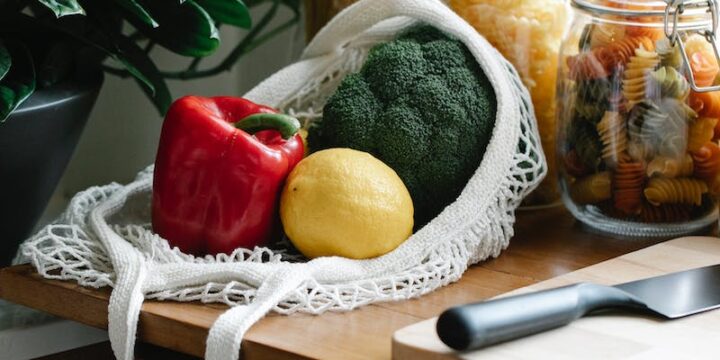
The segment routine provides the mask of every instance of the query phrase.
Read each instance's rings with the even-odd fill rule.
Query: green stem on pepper
[[[250,134],[264,130],[276,130],[281,133],[282,138],[287,140],[296,134],[299,130],[301,126],[300,122],[295,118],[288,115],[275,113],[258,113],[246,117],[239,121],[233,124],[235,127]]]

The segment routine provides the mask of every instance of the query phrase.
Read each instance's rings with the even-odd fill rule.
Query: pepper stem
[[[244,131],[250,134],[264,130],[277,130],[281,135],[283,139],[288,139],[297,133],[301,126],[299,121],[295,118],[288,115],[276,113],[257,113],[248,116],[233,124],[236,128]]]

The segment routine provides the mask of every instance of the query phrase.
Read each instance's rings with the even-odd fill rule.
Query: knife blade
[[[553,289],[485,301],[451,308],[442,313],[438,319],[436,327],[437,334],[445,344],[457,350],[475,349],[514,339],[563,326],[589,313],[615,308],[620,308],[647,313],[666,319],[674,319],[714,309],[720,307],[720,264],[718,264],[610,286],[587,283],[581,283]]]

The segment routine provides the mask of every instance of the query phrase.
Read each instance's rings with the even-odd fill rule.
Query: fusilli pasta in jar
[[[572,0],[577,15],[563,42],[560,54],[557,92],[559,177],[563,202],[578,219],[601,230],[626,235],[653,236],[671,236],[697,231],[717,220],[717,197],[720,193],[720,94],[718,58],[705,33],[713,25],[705,3],[684,9],[678,16],[678,27],[664,29],[666,2],[653,1],[597,0]],[[670,8],[668,12],[671,23],[676,9]],[[700,29],[696,24],[706,24],[707,28]],[[691,22],[695,27],[683,25]]]

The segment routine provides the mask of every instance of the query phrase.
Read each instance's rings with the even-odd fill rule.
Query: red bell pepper
[[[165,117],[155,164],[152,203],[152,223],[154,231],[184,252],[198,255],[203,254],[229,253],[239,247],[250,248],[268,243],[277,222],[278,197],[285,179],[294,166],[302,159],[304,151],[302,139],[297,133],[300,125],[297,119],[278,113],[273,109],[241,98],[229,97],[216,97],[210,98],[187,96],[175,101]]]

